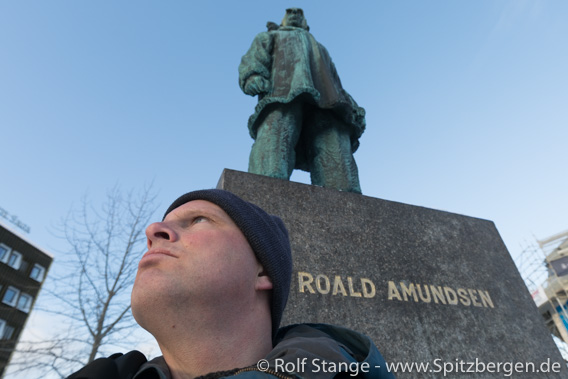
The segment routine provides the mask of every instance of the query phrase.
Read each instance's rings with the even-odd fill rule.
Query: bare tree
[[[79,208],[72,209],[62,223],[61,231],[70,248],[64,258],[54,260],[55,272],[47,278],[44,298],[49,298],[49,305],[41,310],[62,320],[64,328],[55,328],[57,335],[32,343],[20,343],[18,358],[12,360],[12,365],[17,365],[19,370],[36,369],[42,367],[55,373],[61,377],[65,377],[78,367],[94,360],[105,346],[121,347],[128,339],[129,333],[135,324],[130,309],[130,294],[139,259],[145,250],[145,229],[156,210],[154,203],[155,197],[150,186],[136,193],[132,191],[125,195],[117,186],[109,191],[102,206],[98,209],[92,206],[87,197],[83,198]]]

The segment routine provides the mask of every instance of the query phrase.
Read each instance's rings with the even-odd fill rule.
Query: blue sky
[[[345,87],[367,112],[367,128],[356,156],[364,195],[494,220],[512,254],[525,239],[542,238],[566,229],[566,143],[568,135],[568,3],[561,1],[362,1],[349,5],[344,2],[228,1],[192,2],[30,1],[0,3],[0,123],[2,130],[3,183],[0,187],[0,205],[32,228],[29,238],[55,254],[64,247],[48,231],[86,191],[96,199],[117,182],[124,188],[139,187],[153,179],[163,208],[176,196],[191,189],[214,187],[223,168],[246,171],[251,141],[245,125],[257,99],[242,94],[237,83],[237,66],[255,36],[269,19],[279,23],[287,6],[303,6],[312,34],[329,49]],[[296,171],[292,180],[310,182],[307,174]]]
[[[244,95],[238,87],[237,66],[257,33],[265,30],[266,21],[281,22],[286,7],[302,6],[314,37],[326,46],[335,62],[344,87],[367,112],[367,128],[356,156],[364,195],[493,220],[513,256],[528,242],[568,229],[567,174],[568,102],[568,2],[561,0],[390,1],[211,1],[52,1],[5,1],[0,3],[0,114],[2,171],[0,190],[0,206],[32,227],[28,238],[56,256],[67,247],[49,231],[87,191],[95,201],[118,182],[124,189],[140,187],[153,180],[162,212],[176,196],[193,189],[214,187],[224,167],[246,172],[251,144],[246,125],[257,99]],[[295,172],[291,180],[309,183],[308,174]]]

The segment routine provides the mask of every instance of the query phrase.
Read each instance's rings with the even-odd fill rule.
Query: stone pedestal
[[[440,378],[445,365],[450,377],[503,378],[511,364],[531,362],[540,373],[512,373],[515,378],[553,378],[568,377],[565,370],[560,374],[542,372],[547,362],[565,365],[493,223],[485,220],[318,187],[229,170],[225,170],[217,188],[226,189],[282,218],[289,229],[294,261],[294,269],[290,295],[283,323],[318,322],[338,324],[360,331],[372,337],[388,363],[429,363],[429,373],[403,373],[401,368],[396,374],[398,378]],[[455,371],[482,369],[486,365],[486,372],[475,374]],[[496,371],[500,363],[500,373],[487,372]]]

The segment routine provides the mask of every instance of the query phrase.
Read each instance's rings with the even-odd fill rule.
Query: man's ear
[[[265,271],[263,267],[259,263],[258,268],[256,284],[256,289],[259,290],[271,290],[273,287],[272,281]]]

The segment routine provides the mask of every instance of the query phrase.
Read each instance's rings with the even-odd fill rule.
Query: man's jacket
[[[339,378],[394,378],[394,375],[388,372],[383,358],[374,344],[368,337],[354,331],[341,327],[324,324],[298,324],[281,328],[276,335],[274,348],[265,358],[253,366],[204,375],[200,378],[207,379],[235,378],[241,379],[280,378],[312,378],[316,379]],[[97,359],[67,379],[171,379],[171,374],[163,357],[159,357],[147,362],[143,354],[137,351],[132,351],[124,355],[116,354],[106,358]]]

